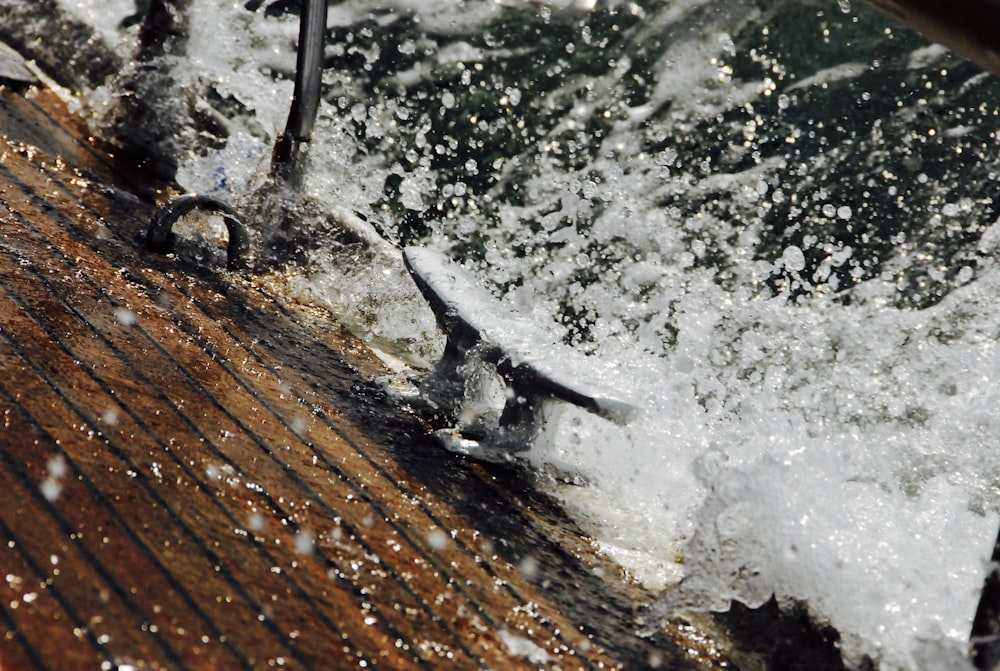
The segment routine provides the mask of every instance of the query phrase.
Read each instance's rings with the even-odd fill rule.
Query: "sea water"
[[[391,246],[421,243],[460,261],[495,295],[592,360],[594,373],[636,398],[643,411],[626,429],[574,410],[563,415],[553,444],[537,446],[527,458],[532,468],[576,472],[575,483],[546,486],[633,578],[662,593],[658,613],[727,608],[732,598],[754,607],[770,598],[804,603],[813,617],[839,630],[845,662],[858,667],[866,656],[883,669],[963,668],[969,629],[1000,517],[1000,354],[997,350],[1000,235],[996,199],[1000,87],[993,77],[860,5],[793,0],[565,1],[352,0],[330,6],[324,94],[305,194],[340,219],[361,222],[390,243],[376,254],[319,245],[302,264],[268,278],[288,298],[325,305],[380,351],[419,368],[441,353],[442,338]],[[191,146],[178,176],[185,187],[248,202],[266,170],[270,144],[286,118],[297,31],[292,2],[194,1],[189,52],[173,64],[205,104],[225,111],[229,136],[220,151]],[[136,34],[118,24],[130,3],[60,0],[122,49]],[[110,88],[91,92],[99,102],[113,93]]]

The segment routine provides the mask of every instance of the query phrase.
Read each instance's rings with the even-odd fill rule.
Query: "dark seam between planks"
[[[123,404],[120,400],[116,400],[116,404],[131,417],[141,431],[145,432],[148,437],[152,438],[163,451],[170,453],[172,460],[179,465],[192,482],[197,482],[206,493],[206,495],[236,528],[241,528],[243,523],[235,519],[227,509],[213,496],[207,494],[212,490],[203,483],[177,455],[174,450],[165,448],[165,443],[135,413],[129,406]],[[287,572],[283,572],[283,580],[287,582],[293,590],[301,596],[305,596],[316,614],[327,624],[337,640],[348,642],[343,639],[344,632],[331,622],[325,613],[310,599],[308,594]],[[195,545],[201,548],[206,558],[214,565],[224,566],[227,562],[223,562],[215,553],[202,543],[200,539],[165,502],[154,496],[166,512],[171,513],[178,524],[190,536],[195,539]],[[84,412],[75,406],[70,406],[77,415],[97,431],[115,452],[118,457],[135,472],[141,473],[142,469],[135,465],[129,458],[122,456],[123,452],[120,448],[115,448],[110,443],[110,438],[101,434],[100,430],[93,418],[86,417]],[[84,367],[87,371],[89,377],[96,382],[107,395],[112,398],[117,398],[107,384],[94,373],[91,367]],[[53,334],[44,326],[40,325],[39,328],[48,333],[69,358],[76,358],[74,354]],[[255,547],[260,555],[267,559],[273,565],[279,564],[262,544],[254,542]],[[251,597],[247,592],[240,595],[248,605],[255,608],[258,613],[264,612],[258,600]],[[96,330],[77,313],[73,311],[73,316],[91,328],[98,336],[104,338]],[[46,285],[50,292],[55,293],[45,278],[33,272],[40,283]],[[228,571],[223,571],[230,586],[239,584]],[[41,323],[30,308],[17,299],[20,305],[31,314],[36,323]],[[118,357],[122,359],[122,353],[112,344],[105,341]],[[146,478],[142,476],[144,489],[153,492]],[[278,630],[280,643],[285,641],[289,638]],[[131,366],[137,377],[145,379],[138,370]],[[186,593],[176,581],[171,580],[180,591]],[[210,440],[199,432],[200,437],[210,444]],[[159,388],[147,380],[147,385],[155,389]],[[206,615],[199,613],[207,621],[212,621]],[[43,377],[50,386],[55,385]],[[193,599],[188,597],[187,601],[193,603]],[[237,588],[236,592],[242,592],[242,588]],[[125,525],[124,521],[119,519],[120,524]],[[157,560],[156,563],[162,567],[162,563]],[[270,618],[266,618],[268,622],[273,622]],[[283,644],[293,650],[288,644]],[[39,373],[40,377],[45,374]]]
[[[17,623],[5,607],[0,607],[0,621],[5,622],[9,632],[13,632],[13,638],[25,652],[35,669],[45,671],[49,668],[44,662],[35,649],[26,638]],[[37,561],[25,549],[19,548],[20,544],[14,531],[7,525],[2,516],[0,516],[0,535],[8,540],[9,545],[8,550],[15,552],[23,558],[25,564],[43,581],[47,580],[47,576],[41,570]],[[103,656],[106,661],[111,661],[95,640],[92,634],[76,613],[64,602],[57,590],[53,590],[53,595],[60,607],[75,624],[77,629],[90,633],[88,640],[98,656]],[[4,661],[0,659],[0,667]]]
[[[6,608],[0,608],[0,625],[6,628],[8,635],[6,640],[10,642],[16,642],[30,662],[34,669],[42,671],[47,671],[48,667],[44,664],[36,651],[25,638],[20,628],[11,618]],[[5,661],[0,656],[0,667],[1,669]]]
[[[280,468],[280,472],[288,474],[289,470],[277,457],[273,451],[267,446],[251,431],[226,408],[217,401],[214,396],[208,393],[196,378],[190,375],[186,368],[178,362],[154,339],[137,326],[131,327],[137,329],[155,349],[159,351],[162,357],[174,364],[177,370],[194,382],[192,386],[195,391],[200,390],[200,395],[211,399],[218,409],[235,424],[241,428]],[[225,457],[204,433],[199,430],[162,389],[147,379],[133,364],[132,367],[138,378],[145,380],[147,385],[157,390],[162,399],[166,401],[183,422],[189,425],[211,447],[213,452],[226,462],[236,466],[231,459]],[[457,632],[447,629],[440,621],[440,617],[436,614],[427,601],[412,591],[408,584],[401,580],[396,580],[397,584],[401,584],[410,594],[416,604],[420,604],[442,631],[460,643],[459,648],[464,648],[461,637],[457,636]],[[67,308],[77,319],[85,324],[101,338],[118,356],[124,360],[124,354],[102,334],[96,329],[74,308],[63,301]],[[289,527],[298,528],[293,518],[268,492],[256,492],[264,497],[279,514],[289,522]],[[336,511],[325,504],[322,499],[312,488],[307,486],[299,478],[299,487],[312,498],[323,505],[335,517],[340,518]],[[345,521],[341,525],[355,537],[359,545],[363,546],[370,554],[375,554],[374,549],[362,538],[362,534],[355,532],[351,524]],[[401,640],[409,638],[397,630],[390,619],[381,618],[390,634]],[[349,580],[344,579],[351,587],[351,591],[361,603],[370,603]],[[312,606],[321,616],[321,618],[329,622],[328,618],[313,602],[307,593],[299,587],[297,591],[305,595]],[[52,288],[47,279],[32,269],[33,274],[38,278],[39,282],[45,285],[51,293],[57,294],[56,290]],[[88,281],[94,289],[105,295],[111,305],[116,305],[118,301],[109,296],[88,277]],[[326,556],[317,546],[317,555],[323,559],[329,566],[338,566],[338,561]],[[156,436],[134,413],[129,412],[138,425],[151,436]],[[191,474],[187,466],[174,455],[174,460],[187,472],[193,481],[201,482],[199,478]],[[242,527],[243,523],[234,519],[216,500],[216,505],[231,519],[236,527]],[[106,392],[113,396],[105,384],[94,376],[92,372],[88,367],[88,374],[99,383]],[[472,660],[481,662],[478,655],[466,649],[466,655]],[[217,557],[210,551],[206,550],[210,559],[215,563],[220,564]],[[237,468],[241,476],[248,481],[253,481],[242,470]],[[334,632],[339,637],[344,633],[331,624]],[[52,249],[62,255],[68,266],[71,260],[59,251]],[[23,220],[23,215],[8,207],[18,218]],[[414,652],[414,659],[422,663],[423,658]],[[380,609],[374,607],[370,609],[374,614],[378,614]],[[60,343],[69,356],[74,356]],[[360,495],[361,491],[358,487],[353,490]],[[33,228],[25,222],[21,223],[28,228]],[[251,599],[246,599],[248,603],[256,603]],[[36,234],[43,237],[41,233],[35,230]],[[168,506],[164,505],[165,510],[171,510]],[[173,455],[173,450],[164,450],[169,452]],[[282,574],[288,576],[287,571]],[[162,439],[159,444],[163,446]],[[131,461],[125,460],[130,465]],[[346,574],[342,569],[341,573]]]
[[[74,538],[76,530],[65,518],[57,506],[41,495],[36,483],[32,482],[21,464],[11,456],[7,450],[0,450],[0,459],[7,464],[12,475],[22,482],[37,504],[48,513],[51,518],[68,538]],[[121,585],[114,579],[105,566],[87,545],[79,541],[73,544],[96,574],[103,579],[127,611],[139,622],[149,621]],[[38,422],[35,417],[22,408],[4,382],[0,378],[0,396],[6,397],[37,429],[65,460],[67,464],[88,489],[93,489],[93,484],[61,446]],[[90,627],[79,615],[70,603],[62,597],[60,590],[54,588],[53,595],[87,637],[96,651],[108,661],[112,660],[96,639]],[[180,664],[180,657],[167,642],[158,636],[153,636],[157,644],[173,664]],[[22,555],[36,573],[44,578],[44,574],[37,561],[25,551]],[[0,526],[17,543],[13,530],[0,517]],[[18,355],[38,374],[33,363],[17,350]],[[0,336],[11,343],[7,335],[0,332]]]
[[[72,144],[83,148],[84,152],[95,160],[97,164],[110,172],[116,179],[120,180],[129,187],[129,193],[135,195],[143,193],[147,190],[134,181],[126,171],[122,169],[119,162],[113,158],[109,158],[108,154],[97,150],[90,144],[82,140],[63,126],[58,120],[43,107],[36,102],[34,98],[18,96],[43,115],[59,133],[69,138]],[[115,152],[120,151],[119,148],[109,145]],[[75,116],[67,110],[66,113],[71,116]]]
[[[128,458],[120,447],[116,447],[93,420],[86,417],[84,412],[62,392],[56,384],[4,333],[0,332],[0,336],[7,340],[22,358],[30,365],[37,375],[63,402],[74,414],[101,436],[114,455],[136,474],[136,480],[152,494],[151,498],[175,519],[177,526],[193,539],[195,546],[201,549],[206,559],[214,565],[221,566],[225,565],[168,505],[154,493],[141,469]],[[194,612],[205,621],[216,638],[225,642],[247,668],[253,668],[240,652],[228,642],[229,638],[220,632],[215,626],[214,620],[206,615],[180,582],[166,568],[163,563],[107,500],[89,477],[77,467],[73,458],[64,451],[59,443],[53,440],[53,444],[59,445],[59,451],[82,479],[94,496],[105,508],[137,546],[144,550],[150,562],[159,568],[171,585]],[[237,594],[244,591],[227,569],[218,572],[225,577],[231,586],[235,586]],[[32,309],[14,296],[15,301],[38,323]],[[74,354],[67,350],[60,340],[56,340],[57,345],[72,359]],[[240,594],[246,603],[252,607],[257,605],[256,600]],[[279,631],[276,632],[280,644],[288,638]],[[268,617],[267,621],[273,629],[274,624]],[[43,331],[49,332],[43,325],[38,327]],[[128,408],[118,403],[128,413]],[[256,607],[257,612],[262,612],[262,608]],[[0,290],[7,292],[1,285]],[[103,572],[102,577],[109,579]]]
[[[215,638],[229,647],[246,669],[253,669],[252,664],[228,642],[228,638],[217,629],[213,620],[206,615],[188,593],[181,582],[170,573],[149,546],[121,516],[117,509],[110,503],[90,477],[63,448],[61,444],[48,431],[41,427],[32,414],[32,422],[49,440],[98,503],[107,511],[109,518],[115,522],[129,540],[146,555],[148,561],[159,569],[167,582],[195,614],[204,621]],[[136,480],[145,480],[141,470],[121,454],[123,450],[114,446],[108,437],[104,436],[95,422],[85,416],[75,404],[71,402],[59,388],[15,342],[5,333],[0,330],[0,335],[31,368],[36,375],[58,397],[63,401],[65,406],[98,434],[117,457],[137,474]],[[138,608],[120,585],[113,579],[101,563],[101,569],[94,569],[113,589],[126,606],[141,622],[149,619]],[[20,475],[22,480],[26,478],[23,468],[17,465],[6,451],[1,451],[5,460]],[[0,390],[18,407],[22,407],[12,394],[0,379]],[[32,310],[15,298],[16,302],[37,322]],[[85,553],[92,564],[100,563],[89,551]],[[65,529],[70,525],[59,515],[59,525]],[[160,501],[160,505],[168,512],[173,512]],[[0,284],[0,291],[10,293]],[[73,353],[64,350],[71,358]],[[211,555],[206,553],[206,557],[211,561]],[[28,410],[22,408],[26,415]],[[43,325],[40,330],[46,331]]]

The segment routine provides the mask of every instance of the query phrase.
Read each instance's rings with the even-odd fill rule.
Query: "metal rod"
[[[291,107],[284,132],[278,137],[272,154],[271,177],[282,180],[295,188],[300,187],[303,171],[304,149],[302,145],[310,143],[319,106],[322,77],[322,68],[327,11],[326,0],[304,0],[300,21],[295,83]]]

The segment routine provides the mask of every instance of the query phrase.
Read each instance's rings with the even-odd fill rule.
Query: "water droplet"
[[[727,33],[721,33],[718,37],[719,43],[725,53],[731,56],[736,55],[736,47],[733,38]]]
[[[68,468],[64,459],[60,454],[49,459],[47,463],[47,469],[50,477],[57,478],[64,476],[67,472]]]
[[[296,553],[305,555],[312,554],[315,543],[313,533],[307,529],[302,529],[295,535],[295,549]]]
[[[526,555],[520,562],[517,567],[520,574],[527,579],[531,580],[537,576],[539,569],[539,562],[533,555]]]
[[[132,326],[137,321],[137,316],[135,312],[123,307],[119,307],[114,309],[114,314],[119,323],[124,326]]]
[[[434,550],[441,550],[445,548],[448,542],[448,535],[439,529],[434,529],[429,532],[427,539],[429,546]]]
[[[782,263],[786,270],[796,272],[801,271],[805,266],[805,259],[803,251],[797,246],[791,245],[785,249],[782,255]]]

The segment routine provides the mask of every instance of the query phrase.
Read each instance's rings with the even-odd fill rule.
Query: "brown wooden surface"
[[[187,669],[313,668],[320,669],[715,668],[722,663],[708,642],[686,627],[671,627],[652,637],[636,636],[636,608],[651,597],[626,583],[548,498],[536,493],[528,473],[464,461],[436,448],[419,420],[391,406],[370,381],[381,369],[364,346],[329,321],[290,311],[249,279],[146,253],[140,241],[156,195],[151,182],[113,163],[51,92],[0,89],[0,493],[0,669],[109,669],[123,667]],[[301,533],[316,539],[311,552],[295,551]]]

